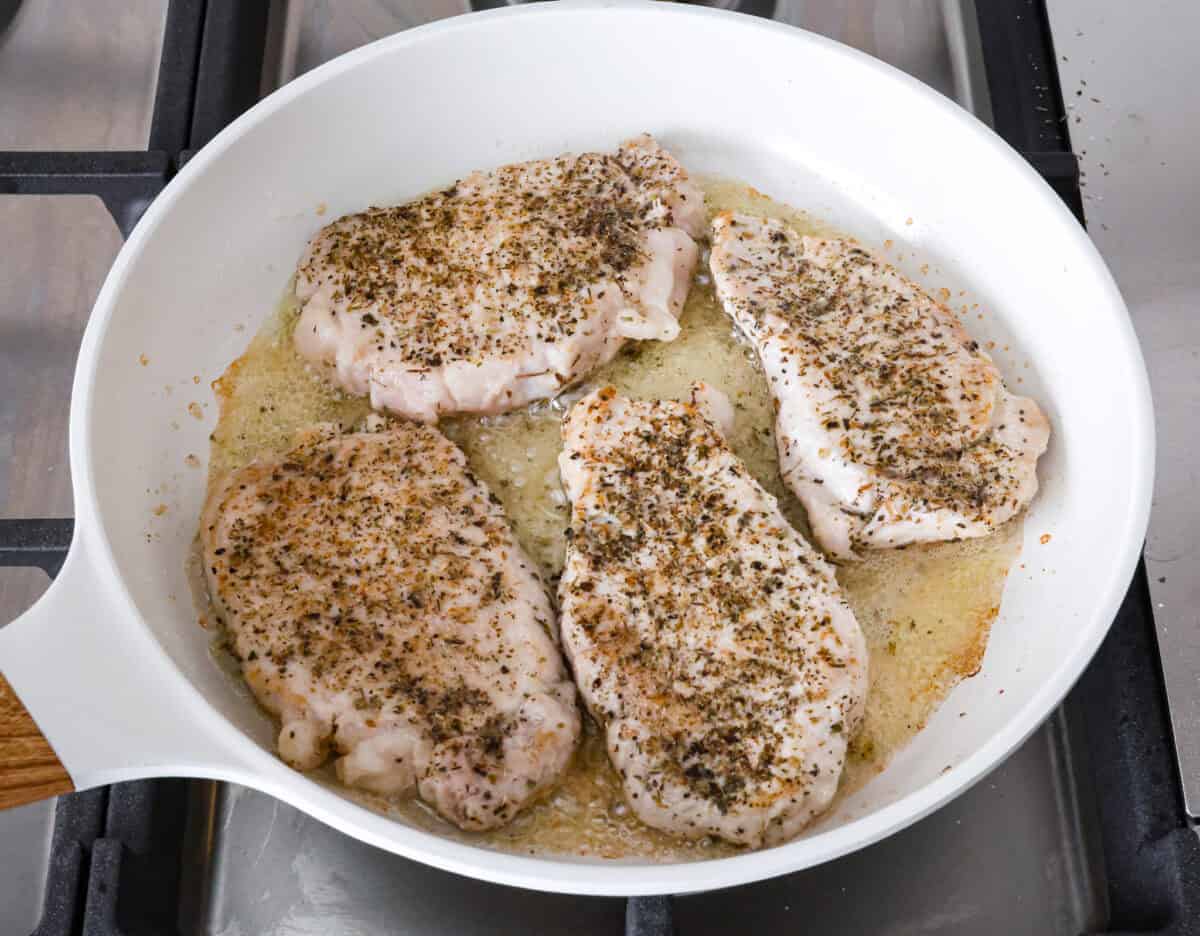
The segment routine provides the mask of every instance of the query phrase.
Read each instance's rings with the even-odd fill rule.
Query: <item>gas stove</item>
[[[1107,642],[1065,704],[1011,759],[967,794],[915,826],[863,851],[807,871],[755,885],[690,897],[625,900],[536,894],[456,877],[363,845],[257,791],[229,784],[175,780],[122,784],[0,814],[0,934],[128,934],[573,933],[709,934],[735,932],[1058,934],[1089,932],[1200,933],[1200,844],[1183,805],[1146,574],[1140,568]],[[68,518],[71,510],[65,429],[74,356],[92,301],[113,258],[144,209],[190,155],[262,95],[336,55],[398,30],[470,11],[468,0],[281,0],[263,4],[222,0],[28,0],[0,5],[0,218],[10,239],[0,264],[0,564],[0,619],[9,621],[33,602],[60,565],[72,530]],[[714,4],[795,24],[854,45],[916,76],[988,122],[1033,164],[1083,221],[1080,181],[1044,5],[1040,2],[719,0]]]

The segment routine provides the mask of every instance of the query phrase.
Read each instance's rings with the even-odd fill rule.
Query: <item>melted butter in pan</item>
[[[1008,570],[1021,549],[1020,520],[985,539],[881,552],[839,570],[838,577],[869,641],[871,677],[865,721],[852,746],[839,797],[865,784],[917,732],[957,681],[978,671]],[[778,476],[772,403],[753,351],[739,339],[715,298],[702,261],[683,314],[681,335],[673,343],[635,343],[589,378],[584,388],[612,382],[622,393],[641,398],[686,398],[691,382],[701,378],[725,392],[735,406],[736,423],[730,444],[798,528],[807,533],[803,509]],[[460,832],[414,799],[398,802],[349,791],[374,808],[418,826],[456,839],[523,854],[568,854],[614,859],[675,861],[735,854],[739,848],[707,839],[693,843],[648,828],[633,817],[623,801],[619,779],[608,763],[599,729],[585,717],[585,738],[562,785],[507,826],[481,835]],[[290,295],[216,384],[222,414],[213,435],[210,480],[263,454],[285,450],[298,430],[318,422],[336,421],[349,429],[370,413],[365,399],[343,396],[295,354],[290,337],[298,312]],[[556,470],[562,405],[543,403],[503,417],[447,419],[440,428],[465,451],[474,469],[503,502],[520,542],[554,582],[563,562],[568,511]],[[804,214],[734,182],[714,179],[703,183],[710,212],[733,210],[782,218],[804,233],[832,234]]]

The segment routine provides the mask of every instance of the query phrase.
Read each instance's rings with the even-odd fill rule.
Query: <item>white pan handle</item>
[[[89,555],[94,549],[78,528],[63,568],[43,598],[23,616],[0,629],[0,683],[0,809],[76,789],[153,776],[233,777],[244,775],[227,736],[223,735],[212,711],[200,712],[190,688],[166,662],[161,649],[139,621],[120,620],[128,614],[107,576],[99,574]]]

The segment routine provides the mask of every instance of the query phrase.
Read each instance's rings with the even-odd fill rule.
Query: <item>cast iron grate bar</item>
[[[207,0],[171,0],[167,11],[149,142],[149,150],[175,154],[188,145],[194,105],[196,81]]]
[[[0,519],[0,567],[34,567],[42,569],[53,579],[60,571],[70,545],[73,534],[74,522],[71,518],[58,519]]]
[[[625,927],[626,936],[677,936],[679,931],[674,919],[673,898],[666,896],[629,897],[626,904]]]
[[[42,918],[31,936],[71,936],[82,928],[92,846],[103,833],[109,792],[107,787],[59,797],[56,805]]]
[[[177,154],[188,145],[200,48],[199,44],[207,0],[170,0],[167,12],[148,150],[132,152],[0,152],[0,194],[68,195],[85,194],[99,197],[114,219],[123,237],[127,238],[148,205],[169,180]]]
[[[151,127],[147,151],[59,152],[0,152],[0,194],[66,195],[85,194],[99,197],[115,220],[123,237],[127,238],[147,207],[191,153],[257,101],[261,81],[269,4],[241,3],[236,0],[169,0]]]
[[[1021,153],[1071,153],[1069,134],[1045,0],[977,0],[975,7],[995,131]]]
[[[194,150],[203,146],[234,119],[258,101],[260,91],[267,34],[269,3],[246,3],[241,0],[208,0],[195,85],[195,96],[187,147]],[[181,146],[173,151],[178,155],[185,147]]]
[[[100,198],[113,217],[124,238],[128,236],[146,208],[166,183],[170,164],[168,156],[161,152],[0,152],[0,194],[59,195],[93,195]]]
[[[1071,697],[1081,711],[1092,782],[1096,790],[1109,913],[1105,936],[1131,936],[1135,933],[1183,936],[1200,933],[1200,839],[1184,812],[1161,673],[1145,566],[1141,563],[1114,625]]]

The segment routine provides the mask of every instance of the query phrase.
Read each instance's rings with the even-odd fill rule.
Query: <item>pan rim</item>
[[[1059,199],[1021,158],[974,118],[915,79],[860,52],[789,26],[704,7],[662,8],[651,2],[607,2],[513,7],[457,17],[396,34],[336,58],[281,88],[229,125],[185,166],[151,205],[117,257],[97,299],[83,339],[73,390],[70,429],[70,453],[77,515],[86,523],[99,573],[114,585],[129,627],[151,655],[148,662],[177,678],[192,713],[229,749],[232,763],[219,777],[259,788],[359,839],[442,869],[497,883],[561,893],[620,896],[693,892],[746,883],[806,868],[857,850],[909,825],[953,799],[1004,761],[1044,720],[1079,677],[1106,634],[1137,563],[1148,518],[1153,470],[1154,438],[1148,379],[1124,304],[1100,256]],[[941,108],[947,119],[988,140],[1026,181],[1028,194],[1042,203],[1042,216],[1059,222],[1077,243],[1110,300],[1105,311],[1117,317],[1115,324],[1130,362],[1137,435],[1130,480],[1135,492],[1119,525],[1128,532],[1102,571],[1113,572],[1088,602],[1093,608],[1063,664],[988,741],[942,776],[885,807],[841,826],[770,849],[694,863],[650,864],[591,864],[565,858],[530,858],[457,842],[390,820],[354,803],[287,767],[231,724],[184,674],[143,619],[120,571],[112,544],[103,525],[92,457],[93,393],[102,346],[134,258],[193,179],[243,135],[275,111],[346,70],[417,43],[502,18],[570,17],[599,8],[619,9],[632,15],[727,19],[741,30],[785,33],[799,45],[814,44],[876,74],[874,80],[899,81]]]

